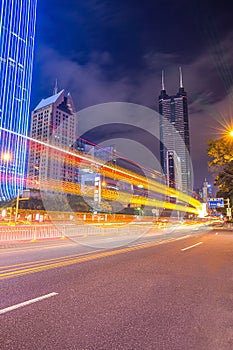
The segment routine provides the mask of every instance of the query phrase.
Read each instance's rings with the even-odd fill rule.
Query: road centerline
[[[202,242],[198,242],[200,243],[197,243],[193,245],[189,246],[185,248],[182,248],[181,251],[185,251],[189,249],[193,248],[202,244],[204,243]]]
[[[54,292],[44,295],[19,303],[5,308],[0,310],[0,314],[4,314],[10,311],[12,311],[21,307],[23,307],[37,302],[54,296],[59,294],[57,292]]]

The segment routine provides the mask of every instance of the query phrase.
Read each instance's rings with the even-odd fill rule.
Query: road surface
[[[174,233],[168,237],[153,236],[134,241],[122,246],[96,249],[83,243],[70,241],[35,243],[1,249],[0,254],[1,263],[0,278],[1,287],[0,291],[1,349],[15,349],[38,350],[42,349],[113,350],[121,349],[128,350],[146,349],[161,350],[191,349],[200,350],[233,350],[233,231],[215,228],[209,231],[186,231]]]

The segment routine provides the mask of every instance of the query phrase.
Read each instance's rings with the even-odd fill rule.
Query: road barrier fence
[[[112,228],[108,225],[96,225],[82,224],[74,225],[70,224],[44,225],[36,225],[14,226],[0,226],[0,243],[4,242],[19,241],[27,241],[34,240],[67,238],[82,237],[96,235],[102,235],[125,234],[142,234],[146,231],[152,227],[152,223],[142,224],[136,224],[131,223],[126,225],[114,225]]]

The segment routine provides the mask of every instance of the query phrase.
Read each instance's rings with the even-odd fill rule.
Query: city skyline
[[[231,72],[232,64],[230,58],[232,54],[231,40],[233,33],[231,19],[232,6],[229,2],[223,6],[209,1],[205,4],[192,1],[167,4],[151,1],[142,4],[138,1],[127,1],[114,4],[109,1],[90,1],[70,2],[68,8],[63,0],[53,1],[49,5],[42,1],[38,2],[40,15],[38,20],[36,56],[31,110],[35,107],[37,101],[51,94],[55,79],[58,79],[59,86],[71,92],[78,110],[97,104],[115,101],[137,103],[158,110],[157,99],[160,89],[160,77],[162,68],[166,71],[167,90],[169,94],[176,89],[177,67],[181,66],[185,77],[185,85],[189,95],[189,110],[191,153],[193,163],[195,187],[201,187],[205,177],[213,183],[212,175],[207,171],[206,139],[215,137],[225,118],[230,123],[232,107],[231,96],[232,79]],[[86,119],[82,123],[87,124]]]

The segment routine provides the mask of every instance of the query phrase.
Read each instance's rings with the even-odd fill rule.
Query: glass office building
[[[165,90],[163,72],[162,75],[162,89],[159,98],[160,128],[160,151],[161,165],[164,173],[167,179],[167,185],[178,188],[183,191],[187,191],[192,190],[193,186],[192,171],[190,156],[190,141],[189,128],[188,111],[187,94],[184,89],[181,68],[180,69],[180,84],[178,92],[176,95],[168,95]]]
[[[27,135],[29,130],[29,110],[31,89],[33,62],[35,31],[37,0],[1,0],[0,5],[0,200],[7,200],[17,196],[18,190],[25,187],[27,140],[21,135]]]

